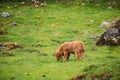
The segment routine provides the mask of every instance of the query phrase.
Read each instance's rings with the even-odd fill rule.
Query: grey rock
[[[100,27],[106,27],[111,23],[109,21],[105,21],[101,23]]]
[[[9,17],[11,14],[7,12],[3,12],[1,13],[0,14],[2,17]]]

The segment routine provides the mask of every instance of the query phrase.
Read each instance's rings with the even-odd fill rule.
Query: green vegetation
[[[10,51],[15,55],[13,56],[0,56],[0,80],[65,80],[75,76],[85,74],[87,79],[85,80],[90,80],[90,77],[94,75],[109,74],[111,78],[111,80],[119,80],[120,78],[120,57],[119,59],[120,53],[120,47],[116,47],[109,49],[109,47],[105,46],[96,46],[95,43],[96,39],[92,39],[91,37],[100,35],[105,29],[104,27],[102,28],[99,27],[101,23],[102,22],[107,20],[112,21],[116,18],[120,17],[120,10],[116,9],[117,8],[109,9],[107,7],[101,6],[103,7],[98,7],[94,5],[87,4],[83,5],[81,5],[74,3],[63,4],[61,3],[47,3],[47,6],[43,7],[23,6],[20,3],[2,3],[3,8],[0,8],[0,12],[8,12],[12,14],[11,16],[6,18],[0,17],[0,28],[1,30],[5,30],[9,33],[6,35],[0,35],[0,42],[16,42],[24,46],[24,48],[15,49]],[[66,41],[71,41],[73,40],[82,40],[85,44],[85,49],[86,59],[84,62],[81,60],[77,63],[75,56],[71,54],[70,61],[66,62],[57,62],[55,58],[54,54],[59,45],[60,44]],[[16,22],[17,26],[5,24],[9,22]],[[40,55],[40,52],[47,54],[46,56],[42,55]],[[18,5],[15,9],[14,6],[16,4]],[[0,55],[3,52],[1,51]]]

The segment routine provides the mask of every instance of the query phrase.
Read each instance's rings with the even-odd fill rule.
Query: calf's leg
[[[85,56],[84,52],[81,52],[82,60],[85,61]]]
[[[69,58],[69,53],[65,51],[64,52],[64,61],[67,61]]]
[[[69,60],[70,54],[71,53],[68,53],[67,60]]]
[[[78,62],[80,58],[80,53],[79,52],[75,52],[75,55],[77,59]]]

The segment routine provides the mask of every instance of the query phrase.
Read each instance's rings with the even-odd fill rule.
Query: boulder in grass
[[[4,12],[0,13],[1,16],[6,18],[7,17],[11,16],[11,14],[7,12]]]
[[[106,27],[111,23],[109,21],[105,21],[101,23],[100,27]]]
[[[97,40],[96,45],[99,46],[107,45],[108,46],[120,46],[120,18],[118,19],[117,19],[110,24],[104,32],[105,33],[101,34],[100,38]]]

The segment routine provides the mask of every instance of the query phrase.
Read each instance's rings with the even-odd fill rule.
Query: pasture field
[[[13,56],[2,56],[2,49],[0,52],[0,80],[65,80],[69,79],[78,75],[80,75],[83,77],[79,80],[83,80],[83,78],[85,78],[84,80],[120,80],[120,47],[97,46],[96,45],[95,43],[98,38],[99,35],[104,32],[106,28],[104,27],[99,27],[102,22],[107,20],[112,21],[116,18],[120,17],[120,10],[115,8],[109,9],[105,6],[97,6],[88,4],[82,5],[81,5],[74,3],[68,3],[66,4],[50,2],[44,7],[34,7],[30,5],[28,5],[22,6],[20,2],[14,3],[16,2],[12,3],[8,2],[9,3],[2,3],[2,7],[0,8],[0,12],[8,12],[12,15],[9,17],[0,17],[0,30],[4,30],[8,32],[8,34],[4,35],[0,35],[0,42],[15,42],[25,47],[11,50],[11,53],[15,55]],[[83,62],[81,59],[78,63],[74,55],[71,55],[70,60],[66,62],[57,62],[54,53],[61,43],[68,41],[72,41],[75,40],[82,40],[85,44],[85,50],[86,60]],[[16,22],[17,26],[6,24],[9,22]],[[14,6],[17,5],[17,7]]]

